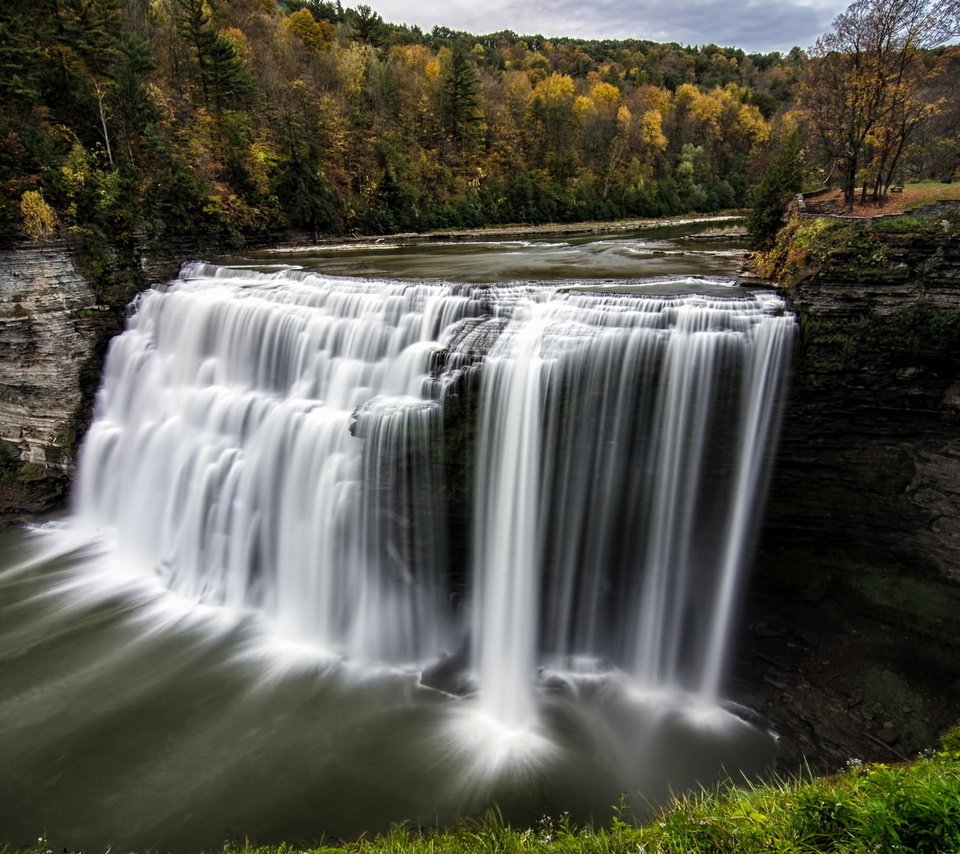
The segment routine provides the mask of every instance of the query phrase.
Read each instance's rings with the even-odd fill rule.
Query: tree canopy
[[[803,156],[808,163],[841,163],[845,177],[880,188],[907,168],[945,174],[956,166],[957,47],[942,46],[942,34],[956,23],[956,3],[897,0],[882,7],[874,0],[858,1],[812,52],[754,54],[715,45],[688,47],[639,39],[592,41],[500,32],[481,36],[437,27],[429,33],[385,21],[370,7],[317,0],[7,0],[0,8],[0,136],[0,239],[66,229],[122,241],[136,235],[194,234],[233,243],[291,228],[320,232],[379,232],[515,222],[541,222],[706,211],[745,205],[773,159],[781,123],[805,120]],[[941,30],[885,22],[896,8],[911,4],[941,14]]]
[[[944,77],[957,77],[956,49],[936,54],[930,52],[949,38],[955,26],[957,2],[935,2],[931,0],[857,0],[834,21],[833,30],[816,41],[800,93],[800,104],[813,130],[822,161],[840,169],[846,205],[852,205],[858,185],[864,198],[868,195],[879,202],[898,177],[906,153],[922,127],[950,106],[935,90]]]

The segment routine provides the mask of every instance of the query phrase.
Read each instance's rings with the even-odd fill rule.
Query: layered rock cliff
[[[956,213],[951,219],[936,217],[918,231],[911,220],[875,226],[838,222],[831,237],[833,248],[811,261],[789,286],[790,296],[801,319],[803,334],[768,518],[769,540],[793,548],[824,548],[908,563],[917,569],[960,582],[960,227]]]
[[[110,338],[122,328],[127,304],[139,290],[174,273],[177,266],[168,253],[146,256],[134,247],[93,247],[74,240],[24,245],[0,251],[0,524],[58,509],[66,501],[77,445],[89,420],[105,349]]]
[[[787,228],[771,257],[761,258],[783,282],[801,321],[802,331],[736,678],[743,700],[771,714],[783,733],[788,764],[803,754],[826,770],[851,757],[896,760],[919,750],[954,720],[960,707],[960,211],[943,210],[876,222],[798,218]]]
[[[93,333],[100,312],[92,286],[86,281],[62,243],[0,252],[0,518],[47,510],[60,501],[71,471],[75,430],[82,399],[80,375],[93,356],[96,337]]]

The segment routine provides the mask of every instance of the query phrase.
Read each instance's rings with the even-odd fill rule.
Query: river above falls
[[[661,276],[736,276],[748,246],[740,217],[713,217],[620,228],[608,231],[544,232],[506,233],[502,231],[430,236],[406,235],[255,252],[252,256],[224,256],[216,261],[224,263],[269,263],[268,259],[331,275],[386,277],[402,279],[458,281],[472,283],[522,281],[585,281],[645,279]]]

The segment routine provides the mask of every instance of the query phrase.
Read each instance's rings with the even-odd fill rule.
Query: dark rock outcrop
[[[875,252],[883,262],[868,268],[844,253],[831,256],[816,272],[793,283],[791,297],[802,323],[802,338],[768,515],[767,548],[829,548],[868,558],[899,561],[942,578],[960,582],[960,225],[948,222],[945,228],[922,233],[884,235]]]
[[[863,224],[839,231],[834,246],[806,265],[788,289],[803,328],[757,565],[734,682],[736,696],[777,720],[784,735],[786,768],[796,769],[802,755],[820,770],[833,770],[849,758],[897,760],[935,742],[938,732],[955,722],[960,695],[960,218],[950,212],[903,233]]]

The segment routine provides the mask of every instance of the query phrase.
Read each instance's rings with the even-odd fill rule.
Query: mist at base
[[[219,846],[226,840],[309,842],[381,831],[398,821],[426,827],[480,816],[493,805],[512,824],[534,824],[542,815],[568,812],[575,822],[607,823],[623,794],[632,813],[641,819],[672,793],[722,778],[761,775],[775,759],[776,737],[721,708],[680,692],[646,691],[619,670],[603,671],[593,659],[540,670],[535,692],[536,720],[529,728],[507,727],[488,716],[474,695],[455,696],[420,684],[424,662],[395,667],[351,661],[314,647],[278,640],[275,628],[261,613],[200,605],[167,589],[160,578],[119,562],[112,546],[69,523],[3,535],[0,550],[0,821],[5,842],[26,846],[45,833],[51,848],[196,850]]]

